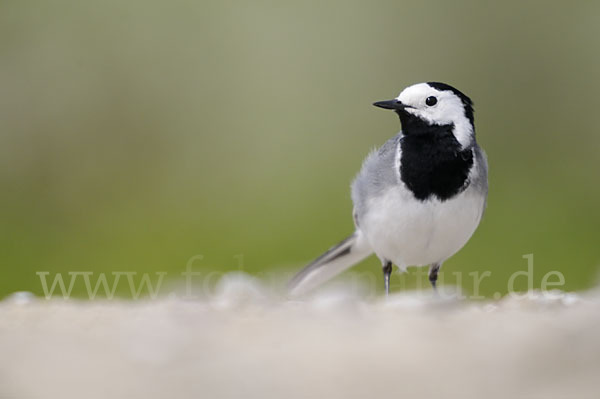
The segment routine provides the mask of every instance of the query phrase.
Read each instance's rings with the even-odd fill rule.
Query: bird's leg
[[[386,296],[389,296],[389,291],[390,277],[393,269],[392,264],[392,263],[393,262],[385,260],[383,264],[383,269],[385,288]]]
[[[438,294],[437,288],[437,284],[438,272],[442,264],[438,263],[433,263],[435,264],[431,264],[429,271],[429,280],[433,288],[435,293]]]

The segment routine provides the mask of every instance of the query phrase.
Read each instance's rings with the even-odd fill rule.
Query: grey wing
[[[400,172],[396,170],[396,158],[398,154],[398,147],[402,132],[391,138],[381,147],[371,152],[364,161],[360,171],[354,180],[352,184],[351,190],[354,207],[353,211],[355,223],[358,227],[362,218],[367,210],[367,204],[369,199],[377,196],[390,186],[398,184],[398,173]]]
[[[474,147],[475,156],[475,160],[478,167],[477,167],[475,175],[471,178],[471,183],[475,188],[479,192],[484,196],[485,200],[481,217],[482,217],[487,205],[488,183],[488,168],[487,157],[484,150],[476,143]]]
[[[475,144],[474,149],[475,155],[475,159],[478,167],[477,172],[472,178],[471,184],[473,184],[479,191],[484,193],[487,197],[488,187],[488,168],[487,157],[483,149],[477,144]]]

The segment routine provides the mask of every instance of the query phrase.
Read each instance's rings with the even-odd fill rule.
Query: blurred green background
[[[527,266],[522,254],[535,254],[535,287],[548,270],[562,271],[567,291],[594,287],[599,271],[600,134],[597,127],[600,102],[600,2],[508,1],[327,1],[88,1],[4,0],[0,2],[0,252],[1,256],[0,297],[20,289],[42,294],[38,271],[60,272],[167,271],[172,282],[193,255],[204,255],[194,268],[205,271],[236,270],[242,258],[244,270],[259,276],[266,272],[290,273],[353,231],[349,185],[366,154],[400,129],[397,116],[370,106],[373,101],[391,98],[409,84],[433,80],[451,83],[475,100],[478,140],[488,153],[490,168],[490,194],[484,222],[465,248],[445,264],[444,283],[455,283],[454,272],[492,271],[492,276],[482,281],[481,294],[505,293],[509,276]],[[379,262],[372,257],[357,269],[381,282]],[[517,288],[526,289],[525,279],[517,279]],[[85,287],[78,285],[73,292],[82,296]]]

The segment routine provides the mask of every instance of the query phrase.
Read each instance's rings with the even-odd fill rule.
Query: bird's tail
[[[372,251],[364,238],[360,232],[356,232],[344,240],[327,251],[308,265],[293,277],[288,286],[291,295],[296,296],[301,295],[321,284],[354,265],[370,255]]]

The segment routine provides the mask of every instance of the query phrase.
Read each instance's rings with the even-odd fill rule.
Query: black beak
[[[399,110],[404,110],[406,107],[403,103],[396,99],[392,100],[382,101],[380,101],[373,103],[374,106],[386,109]]]

